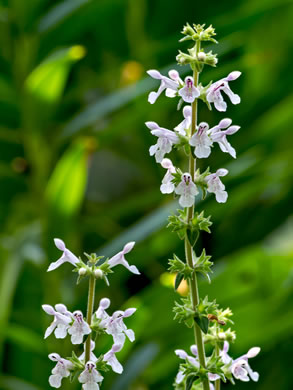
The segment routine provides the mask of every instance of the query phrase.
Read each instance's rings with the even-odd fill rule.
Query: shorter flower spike
[[[230,73],[227,77],[220,80],[214,83],[209,87],[207,91],[206,98],[209,103],[214,103],[215,107],[218,111],[226,111],[227,105],[223,98],[221,94],[222,91],[225,92],[230,99],[233,104],[239,104],[241,100],[239,95],[233,93],[229,86],[228,82],[235,80],[242,74],[238,70]]]
[[[184,173],[181,178],[181,181],[175,189],[175,193],[179,195],[180,195],[179,202],[179,204],[183,207],[190,207],[194,204],[195,196],[199,193],[197,188],[195,184],[193,182],[189,173]]]
[[[131,272],[135,274],[140,274],[140,273],[136,266],[132,265],[131,264],[131,267],[125,258],[125,254],[129,253],[131,251],[135,244],[135,242],[128,242],[124,247],[122,251],[113,256],[113,257],[109,259],[108,263],[110,267],[111,268],[119,264],[123,265],[126,268]]]
[[[62,255],[57,261],[50,264],[47,270],[48,272],[54,270],[64,263],[68,262],[75,266],[79,261],[79,260],[71,251],[66,248],[65,243],[60,239],[56,238],[54,239],[55,245],[59,250],[63,251]]]
[[[221,203],[225,203],[228,197],[228,195],[226,191],[225,192],[225,187],[223,183],[221,182],[220,178],[221,176],[225,176],[228,174],[228,170],[223,168],[216,170],[216,173],[211,174],[207,176],[206,176],[205,180],[206,180],[208,186],[207,191],[211,193],[215,193],[217,202]]]
[[[118,360],[115,354],[121,350],[123,346],[124,345],[118,344],[114,344],[111,349],[111,350],[106,353],[103,360],[109,365],[111,366],[113,371],[119,374],[120,374],[123,372],[123,368],[121,364]]]
[[[69,376],[70,374],[70,370],[73,369],[73,364],[68,360],[61,358],[59,354],[55,353],[52,353],[48,356],[50,360],[57,362],[56,366],[52,369],[52,374],[49,378],[49,382],[50,386],[56,388],[60,388],[62,379]]]
[[[104,378],[103,377],[96,369],[96,364],[92,361],[88,361],[85,366],[85,367],[84,371],[80,374],[78,379],[81,384],[82,382],[82,388],[85,390],[99,390],[99,386],[98,383],[102,382]]]

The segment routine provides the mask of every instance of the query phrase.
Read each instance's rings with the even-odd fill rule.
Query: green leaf
[[[192,247],[194,247],[199,237],[199,230],[191,230],[189,227],[187,230],[187,235],[189,242]]]
[[[194,317],[194,319],[197,324],[204,333],[207,334],[209,326],[209,321],[207,317],[205,316],[198,316]]]
[[[184,278],[184,274],[182,273],[178,273],[176,276],[174,286],[175,290],[177,290],[181,282]]]
[[[193,384],[196,379],[196,375],[189,375],[187,378],[185,388],[185,390],[190,390]]]

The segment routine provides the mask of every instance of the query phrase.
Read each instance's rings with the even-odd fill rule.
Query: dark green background
[[[174,65],[178,48],[186,48],[186,44],[178,44],[184,22],[214,24],[220,44],[211,48],[219,53],[219,66],[215,69],[206,69],[201,79],[204,83],[224,77],[232,70],[240,70],[243,74],[231,87],[242,96],[242,105],[230,106],[225,115],[200,105],[200,119],[214,125],[226,115],[242,128],[229,139],[239,154],[236,161],[215,147],[211,157],[200,162],[203,169],[209,164],[212,170],[225,166],[231,173],[224,179],[229,195],[227,204],[217,204],[213,196],[196,206],[199,211],[204,208],[212,215],[213,225],[212,235],[202,235],[197,251],[204,245],[215,263],[212,284],[201,281],[199,291],[233,310],[237,340],[230,350],[235,357],[257,345],[262,348],[261,354],[250,363],[261,374],[259,383],[236,383],[239,389],[292,390],[293,277],[292,154],[293,131],[292,59],[293,15],[292,1],[284,0],[195,1],[155,0],[72,0],[60,1],[38,0],[2,0],[0,8],[0,329],[1,390],[32,390],[49,389],[48,378],[53,365],[46,356],[53,351],[67,357],[71,351],[69,341],[42,340],[50,319],[40,309],[42,303],[54,304],[62,301],[71,310],[79,308],[85,311],[87,288],[85,281],[75,288],[75,278],[68,263],[49,275],[45,269],[60,255],[52,243],[53,237],[61,237],[75,254],[96,251],[100,255],[114,255],[128,240],[138,242],[128,259],[142,271],[142,277],[133,276],[121,267],[110,277],[111,289],[98,285],[96,297],[110,296],[113,308],[138,306],[137,314],[127,322],[136,332],[137,341],[132,345],[128,342],[118,357],[126,366],[122,377],[110,373],[101,388],[113,390],[170,389],[179,363],[173,349],[186,348],[192,343],[192,332],[172,320],[173,299],[178,298],[164,274],[168,259],[174,252],[183,257],[182,243],[165,227],[168,214],[176,209],[178,203],[158,191],[164,171],[147,153],[154,140],[143,122],[151,120],[171,129],[182,120],[174,100],[161,97],[153,107],[147,103],[147,93],[159,85],[146,76],[145,71],[154,67],[164,72]],[[97,341],[101,352],[108,350],[107,339]],[[64,381],[63,389],[79,389],[79,385]],[[184,168],[184,156],[178,153],[174,160]]]

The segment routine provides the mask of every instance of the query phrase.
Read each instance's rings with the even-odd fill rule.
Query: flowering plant
[[[41,308],[54,319],[45,332],[45,339],[53,333],[57,339],[63,339],[69,334],[73,345],[83,344],[83,352],[79,357],[73,351],[71,357],[63,358],[57,353],[49,353],[49,359],[57,363],[52,370],[52,374],[49,378],[49,382],[52,387],[60,388],[62,379],[68,377],[72,380],[77,377],[84,390],[98,390],[103,378],[101,372],[109,370],[108,365],[115,372],[119,374],[123,373],[123,368],[115,355],[123,348],[126,338],[133,342],[135,338],[134,332],[124,324],[124,320],[133,315],[137,309],[131,308],[124,311],[119,310],[110,315],[106,312],[110,305],[109,298],[102,298],[96,311],[94,311],[95,285],[97,279],[103,280],[109,285],[107,274],[113,273],[112,268],[120,264],[127,268],[131,273],[140,274],[135,265],[130,265],[124,256],[131,251],[135,243],[131,242],[127,243],[121,252],[106,260],[95,254],[87,255],[87,264],[78,258],[67,248],[62,240],[55,238],[55,245],[62,252],[62,256],[56,261],[49,265],[48,271],[54,270],[66,262],[75,267],[73,271],[78,273],[77,284],[82,278],[89,277],[89,287],[87,311],[86,318],[80,310],[70,312],[64,304],[56,304],[55,308],[46,304]],[[104,354],[95,355],[95,343],[93,335],[107,334],[113,338],[113,344],[110,350]]]
[[[229,343],[234,342],[236,337],[235,332],[228,326],[233,323],[231,319],[232,313],[229,308],[223,309],[214,301],[209,301],[208,297],[200,298],[198,288],[198,273],[203,274],[210,281],[212,263],[204,248],[198,257],[195,252],[195,246],[201,230],[210,233],[211,219],[205,216],[203,211],[199,213],[194,211],[195,198],[199,195],[205,197],[207,193],[214,193],[217,202],[223,203],[227,202],[228,194],[221,179],[228,174],[228,170],[222,167],[212,174],[208,167],[202,172],[196,168],[196,159],[205,159],[210,157],[213,146],[217,143],[222,151],[236,158],[236,152],[227,139],[227,136],[232,135],[241,128],[233,124],[231,118],[224,118],[218,124],[211,127],[205,122],[198,123],[198,101],[201,100],[211,110],[213,105],[216,110],[224,113],[227,109],[225,94],[233,104],[240,104],[240,97],[230,89],[229,83],[239,78],[241,72],[233,71],[228,76],[204,86],[199,83],[199,76],[205,65],[217,66],[217,56],[211,52],[205,52],[201,46],[203,42],[215,42],[215,31],[212,26],[198,25],[191,26],[187,23],[182,32],[184,36],[180,41],[191,41],[193,45],[186,54],[180,50],[176,58],[179,65],[189,65],[193,73],[192,76],[188,75],[183,81],[176,70],[171,70],[168,77],[160,74],[156,69],[147,72],[151,77],[160,81],[158,92],[151,92],[148,97],[149,103],[154,104],[163,91],[168,98],[179,98],[177,110],[187,103],[183,108],[183,121],[172,129],[164,128],[154,122],[146,122],[146,125],[157,138],[157,143],[150,147],[149,152],[166,171],[160,189],[163,194],[174,194],[179,196],[179,204],[184,209],[179,209],[177,214],[169,217],[169,226],[184,241],[186,262],[175,255],[169,262],[169,271],[175,274],[175,290],[184,278],[189,284],[189,295],[174,305],[175,319],[194,329],[195,344],[190,347],[192,356],[179,349],[175,351],[176,355],[184,361],[180,366],[174,385],[176,390],[220,389],[221,381],[230,380],[233,384],[235,379],[243,381],[258,380],[259,375],[250,368],[248,360],[259,353],[260,348],[254,347],[241,357],[234,359],[228,355]],[[164,157],[171,152],[174,146],[178,149],[182,148],[188,157],[188,170],[175,167],[170,159]],[[210,356],[206,356],[205,344],[210,344],[213,350]]]

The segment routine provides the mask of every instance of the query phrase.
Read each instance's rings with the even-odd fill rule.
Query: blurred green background
[[[152,119],[164,127],[172,128],[182,120],[174,100],[161,97],[153,107],[147,103],[147,93],[159,85],[146,76],[145,70],[156,68],[164,72],[175,65],[177,50],[187,45],[178,43],[182,26],[186,21],[214,25],[220,45],[210,47],[219,53],[219,66],[215,69],[206,69],[200,78],[204,83],[224,77],[232,70],[242,70],[243,76],[231,86],[242,98],[242,105],[230,106],[227,113],[209,112],[201,103],[199,117],[214,125],[226,115],[243,128],[229,140],[239,153],[236,161],[215,147],[211,159],[200,161],[203,169],[209,164],[212,170],[227,167],[231,173],[224,179],[229,195],[227,204],[217,204],[213,196],[198,204],[198,210],[206,209],[213,219],[212,235],[202,235],[198,250],[205,246],[215,264],[211,286],[201,279],[200,292],[233,309],[237,339],[231,350],[235,358],[257,344],[263,351],[250,365],[261,374],[259,383],[236,383],[239,389],[288,390],[293,388],[292,360],[293,338],[293,174],[292,165],[293,123],[292,67],[293,13],[292,0],[232,0],[201,2],[167,0],[2,0],[0,8],[0,285],[0,390],[37,390],[49,388],[48,377],[54,365],[46,356],[53,351],[67,357],[71,351],[69,342],[42,338],[50,319],[41,311],[41,303],[65,303],[70,310],[86,309],[87,283],[74,286],[75,278],[68,263],[52,273],[46,273],[49,262],[56,260],[60,254],[54,247],[52,239],[59,236],[76,255],[96,251],[100,255],[114,255],[126,242],[134,240],[138,243],[127,258],[141,270],[142,276],[133,276],[120,266],[111,278],[111,289],[99,284],[96,297],[110,296],[113,309],[134,306],[140,310],[126,323],[135,330],[137,339],[133,344],[128,343],[118,357],[126,365],[123,376],[108,374],[102,389],[125,390],[171,389],[179,361],[173,352],[175,348],[187,348],[192,342],[192,332],[172,320],[172,304],[180,296],[172,290],[172,282],[165,273],[168,259],[174,252],[183,256],[182,242],[166,228],[167,216],[178,207],[172,196],[162,196],[159,187],[164,171],[147,153],[154,140],[144,122]],[[102,337],[98,342],[101,352],[105,352],[109,346]],[[79,385],[64,381],[63,389],[79,389]],[[182,164],[185,156],[176,154],[175,161]],[[182,76],[189,70],[181,67]]]

